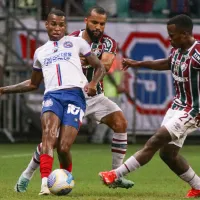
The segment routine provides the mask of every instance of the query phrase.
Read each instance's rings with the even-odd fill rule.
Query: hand
[[[91,81],[91,82],[87,84],[84,88],[84,90],[88,95],[89,96],[95,96],[97,91],[96,84]]]
[[[126,70],[130,67],[139,67],[139,61],[133,60],[132,59],[124,58],[122,61],[122,66],[121,70],[125,71]]]
[[[87,60],[84,56],[80,56],[81,65],[84,66],[90,65],[89,64]]]
[[[119,86],[117,86],[117,89],[116,87],[118,94],[125,93],[127,92],[127,89],[123,87]]]

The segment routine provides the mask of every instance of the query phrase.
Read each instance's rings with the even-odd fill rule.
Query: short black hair
[[[193,24],[192,19],[188,16],[184,14],[179,14],[181,15],[178,15],[172,18],[168,21],[167,25],[170,25],[175,24],[176,27],[183,30],[184,31],[191,33],[192,33],[193,28]]]
[[[103,8],[99,6],[94,6],[90,8],[87,12],[86,17],[92,16],[91,15],[92,11],[94,11],[99,14],[103,15],[107,15],[107,13],[104,8]]]
[[[61,10],[60,9],[52,8],[48,15],[48,17],[53,14],[54,15],[58,16],[62,16],[66,17],[65,13]]]

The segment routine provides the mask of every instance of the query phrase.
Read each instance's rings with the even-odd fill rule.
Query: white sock
[[[37,168],[41,165],[40,164],[35,162],[33,158],[32,158],[29,164],[23,173],[23,176],[28,179],[30,180],[32,177]]]
[[[40,166],[40,152],[42,144],[41,142],[37,147],[35,152],[34,153],[32,158],[26,169],[24,170],[23,175],[26,178],[30,180],[32,177],[37,168]]]
[[[124,176],[125,175],[129,173],[130,172],[134,171],[140,167],[140,165],[138,161],[136,160],[134,156],[132,156],[126,160],[123,165],[122,165],[115,170],[118,177]]]
[[[48,179],[49,178],[45,177],[43,178],[42,179],[42,185],[47,185],[47,181]]]
[[[180,178],[186,182],[193,188],[197,190],[200,190],[200,177],[197,175],[196,174],[192,168],[190,166],[189,168],[184,174],[180,175]]]
[[[112,145],[111,149],[112,153],[112,169],[115,169],[122,165],[126,152],[127,148],[127,133],[113,133]]]

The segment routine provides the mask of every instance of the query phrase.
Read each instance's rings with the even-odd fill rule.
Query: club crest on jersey
[[[43,101],[42,105],[43,103],[43,107],[51,107],[53,105],[53,101],[51,99],[47,99],[49,100]]]
[[[72,42],[68,41],[66,41],[66,43],[65,41],[63,45],[64,47],[65,48],[69,48],[73,47],[73,46]]]
[[[181,63],[181,71],[185,71],[188,66],[189,65],[185,63]]]

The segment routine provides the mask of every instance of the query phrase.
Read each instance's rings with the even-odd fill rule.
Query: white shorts
[[[168,130],[172,137],[172,142],[168,143],[171,144],[173,144],[179,147],[182,147],[186,138],[188,134],[196,130],[198,127],[196,126],[197,122],[194,117],[193,117],[187,113],[188,112],[178,110],[174,110],[170,108],[167,112],[165,116],[161,125],[161,126],[165,126],[167,130]]]
[[[86,109],[85,116],[90,116],[98,122],[100,123],[101,119],[106,116],[112,113],[117,111],[121,111],[121,110],[118,105],[109,99],[102,93],[94,97],[87,99],[86,97]]]

